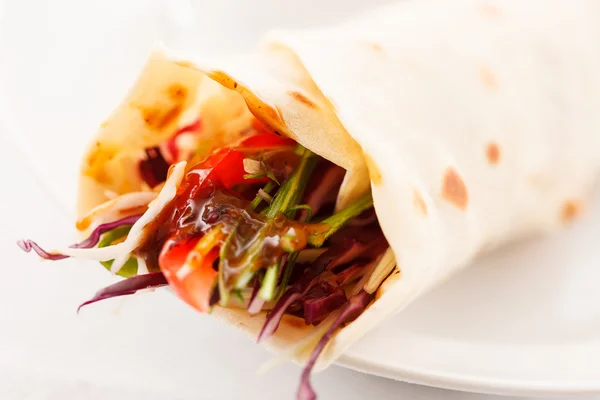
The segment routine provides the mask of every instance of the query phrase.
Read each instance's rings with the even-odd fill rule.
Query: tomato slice
[[[169,284],[179,297],[187,303],[201,312],[207,312],[210,308],[209,302],[212,288],[218,273],[212,266],[219,256],[220,247],[226,235],[222,231],[220,227],[216,227],[201,238],[171,239],[167,240],[159,256],[159,265]]]
[[[209,303],[211,292],[218,272],[212,266],[219,256],[220,248],[226,237],[221,226],[216,225],[206,234],[184,239],[173,237],[166,241],[159,257],[159,265],[168,282],[179,297],[201,312],[207,312],[210,307]],[[218,150],[196,165],[187,173],[185,183],[180,186],[177,195],[178,199],[177,208],[186,209],[188,199],[197,196],[209,195],[210,191],[217,187],[224,187],[231,190],[234,185],[242,183],[249,184],[267,182],[269,178],[244,179],[245,173],[243,161],[254,149],[258,152],[271,149],[293,149],[296,143],[292,140],[270,133],[261,133],[244,139],[236,146]]]
[[[231,190],[234,185],[242,183],[247,184],[266,183],[269,178],[245,179],[246,172],[244,169],[243,161],[247,154],[255,150],[260,151],[265,150],[283,148],[293,148],[295,142],[291,139],[279,136],[272,133],[262,133],[244,139],[234,147],[221,149],[213,153],[202,161],[194,166],[188,173],[188,185],[183,186],[197,186],[204,187],[209,181],[214,186],[221,186]]]

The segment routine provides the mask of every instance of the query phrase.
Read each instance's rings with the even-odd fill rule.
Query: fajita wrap
[[[312,363],[317,354],[320,368],[329,364],[363,334],[466,265],[482,252],[527,235],[548,231],[566,224],[584,210],[594,190],[600,162],[600,3],[593,0],[560,1],[416,0],[398,3],[336,26],[293,32],[272,32],[254,54],[216,59],[179,50],[160,49],[153,53],[129,95],[100,129],[83,159],[79,198],[80,229],[86,236],[101,224],[117,219],[102,203],[128,202],[123,217],[161,192],[142,217],[149,225],[159,212],[146,214],[171,200],[190,166],[216,149],[243,140],[251,129],[266,130],[281,135],[345,170],[332,212],[343,212],[371,193],[378,223],[390,248],[371,260],[369,272],[358,282],[369,297],[357,317],[331,329],[336,314],[312,326],[297,315],[285,315],[266,344],[302,363]],[[217,301],[211,313],[255,336],[264,331],[267,310],[252,314],[244,307],[220,307]],[[153,185],[141,177],[139,163],[149,149],[162,150],[172,173]],[[169,153],[164,144],[199,121],[204,130],[192,142],[194,151]],[[128,237],[121,248],[135,249]],[[310,390],[301,390],[302,396],[311,397]],[[326,344],[320,353],[314,348]]]

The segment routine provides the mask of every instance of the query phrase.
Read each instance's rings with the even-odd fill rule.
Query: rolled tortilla
[[[338,26],[299,32],[275,32],[267,38],[260,52],[248,56],[212,61],[181,51],[168,51],[166,57],[185,72],[197,71],[242,96],[249,110],[261,121],[348,170],[337,205],[344,205],[371,187],[379,222],[395,255],[399,269],[382,284],[373,303],[360,317],[340,330],[321,355],[320,367],[327,365],[366,332],[469,263],[483,251],[530,234],[547,231],[565,224],[584,209],[593,191],[600,164],[600,3],[594,0],[452,1],[423,0],[399,3]],[[269,345],[282,351],[315,329],[294,317],[286,316]],[[261,329],[265,316],[252,317],[242,310],[216,308],[214,314],[255,335]],[[306,359],[306,350],[293,353],[298,362]],[[81,199],[93,196],[82,186]]]
[[[96,206],[118,195],[135,191],[150,190],[141,178],[138,168],[139,161],[144,157],[144,149],[157,147],[175,135],[178,130],[200,120],[199,143],[195,143],[196,150],[203,149],[198,156],[205,155],[237,139],[254,118],[239,95],[227,89],[195,70],[179,66],[166,58],[161,52],[154,52],[149,58],[128,95],[108,119],[102,124],[83,157],[80,175],[78,213],[80,217]]]

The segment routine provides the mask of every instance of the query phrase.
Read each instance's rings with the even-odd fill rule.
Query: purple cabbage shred
[[[94,296],[94,297],[80,305],[77,310],[78,314],[82,307],[104,300],[111,298],[135,294],[137,291],[147,289],[156,288],[168,285],[167,280],[161,272],[152,273],[134,276],[123,280],[99,290]]]
[[[64,255],[59,253],[50,253],[41,248],[37,243],[31,240],[25,239],[27,240],[17,240],[17,244],[23,251],[28,252],[32,250],[40,256],[41,258],[49,260],[59,260],[68,258],[69,256]]]
[[[296,398],[298,400],[316,400],[317,396],[310,383],[310,374],[319,356],[337,329],[343,325],[350,322],[360,315],[366,308],[370,302],[373,296],[364,291],[362,291],[350,298],[347,304],[341,313],[329,329],[320,340],[314,349],[302,372],[301,379]]]
[[[79,243],[74,244],[68,247],[78,249],[87,249],[92,248],[97,245],[102,234],[121,226],[128,225],[133,225],[142,215],[135,215],[133,216],[129,216],[113,222],[102,224],[95,228],[89,237]],[[39,246],[36,242],[26,239],[28,240],[18,240],[17,245],[25,252],[35,251],[41,258],[49,260],[59,260],[69,258],[69,256],[58,253],[50,253]]]
[[[311,324],[316,325],[327,317],[330,313],[343,305],[347,299],[344,290],[340,287],[335,288],[328,284],[324,284],[328,287],[324,290],[318,290],[316,294],[311,291],[303,300],[304,318],[307,325]],[[318,287],[324,285],[322,281]]]
[[[269,338],[277,329],[283,316],[290,305],[306,296],[311,289],[319,282],[320,276],[327,269],[332,268],[339,264],[349,262],[360,255],[369,245],[356,240],[343,240],[334,245],[318,257],[311,266],[310,268],[305,269],[303,274],[281,297],[269,314],[258,337],[258,342]]]
[[[142,215],[132,215],[134,216],[129,216],[116,221],[103,224],[100,225],[96,228],[94,230],[88,238],[81,242],[68,247],[72,248],[85,249],[92,248],[97,245],[99,241],[102,234],[119,227],[126,225],[132,225],[140,219]]]

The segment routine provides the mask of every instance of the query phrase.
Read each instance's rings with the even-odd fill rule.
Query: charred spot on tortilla
[[[421,194],[417,189],[413,190],[413,204],[415,208],[422,216],[426,216],[428,215],[428,211],[427,206]]]
[[[378,186],[381,185],[382,181],[382,174],[373,160],[367,153],[364,153],[365,160],[369,173],[370,178],[374,185]]]
[[[235,81],[233,86],[235,90],[236,88],[237,90],[238,85],[237,81],[236,83]]]
[[[183,111],[183,107],[182,104],[176,104],[165,111],[164,111],[159,108],[149,108],[138,106],[138,108],[142,114],[142,117],[147,127],[151,129],[159,131],[167,127],[173,123],[180,115]]]
[[[104,168],[104,165],[114,159],[118,151],[114,147],[105,145],[100,142],[96,142],[93,149],[86,158],[84,172],[83,170],[83,175],[90,177],[102,184],[108,184],[112,182],[112,178],[107,174]]]
[[[498,82],[496,77],[490,68],[484,65],[479,65],[479,77],[483,84],[488,90],[493,91],[497,90],[498,86]]]
[[[169,87],[167,91],[170,98],[175,101],[179,101],[183,102],[187,98],[188,92],[187,88],[179,84],[174,84]]]
[[[461,210],[466,210],[468,203],[468,194],[467,187],[458,173],[451,166],[445,170],[442,186],[442,198],[444,199],[457,208]]]
[[[561,216],[563,222],[568,223],[574,220],[580,214],[582,210],[582,205],[580,201],[574,200],[568,200],[562,205]]]
[[[486,156],[488,161],[490,165],[496,165],[499,163],[500,159],[500,151],[499,146],[495,143],[492,142],[487,145],[486,150]]]
[[[315,104],[308,98],[304,95],[303,94],[296,91],[291,91],[287,93],[291,96],[291,97],[310,108],[317,108]]]

